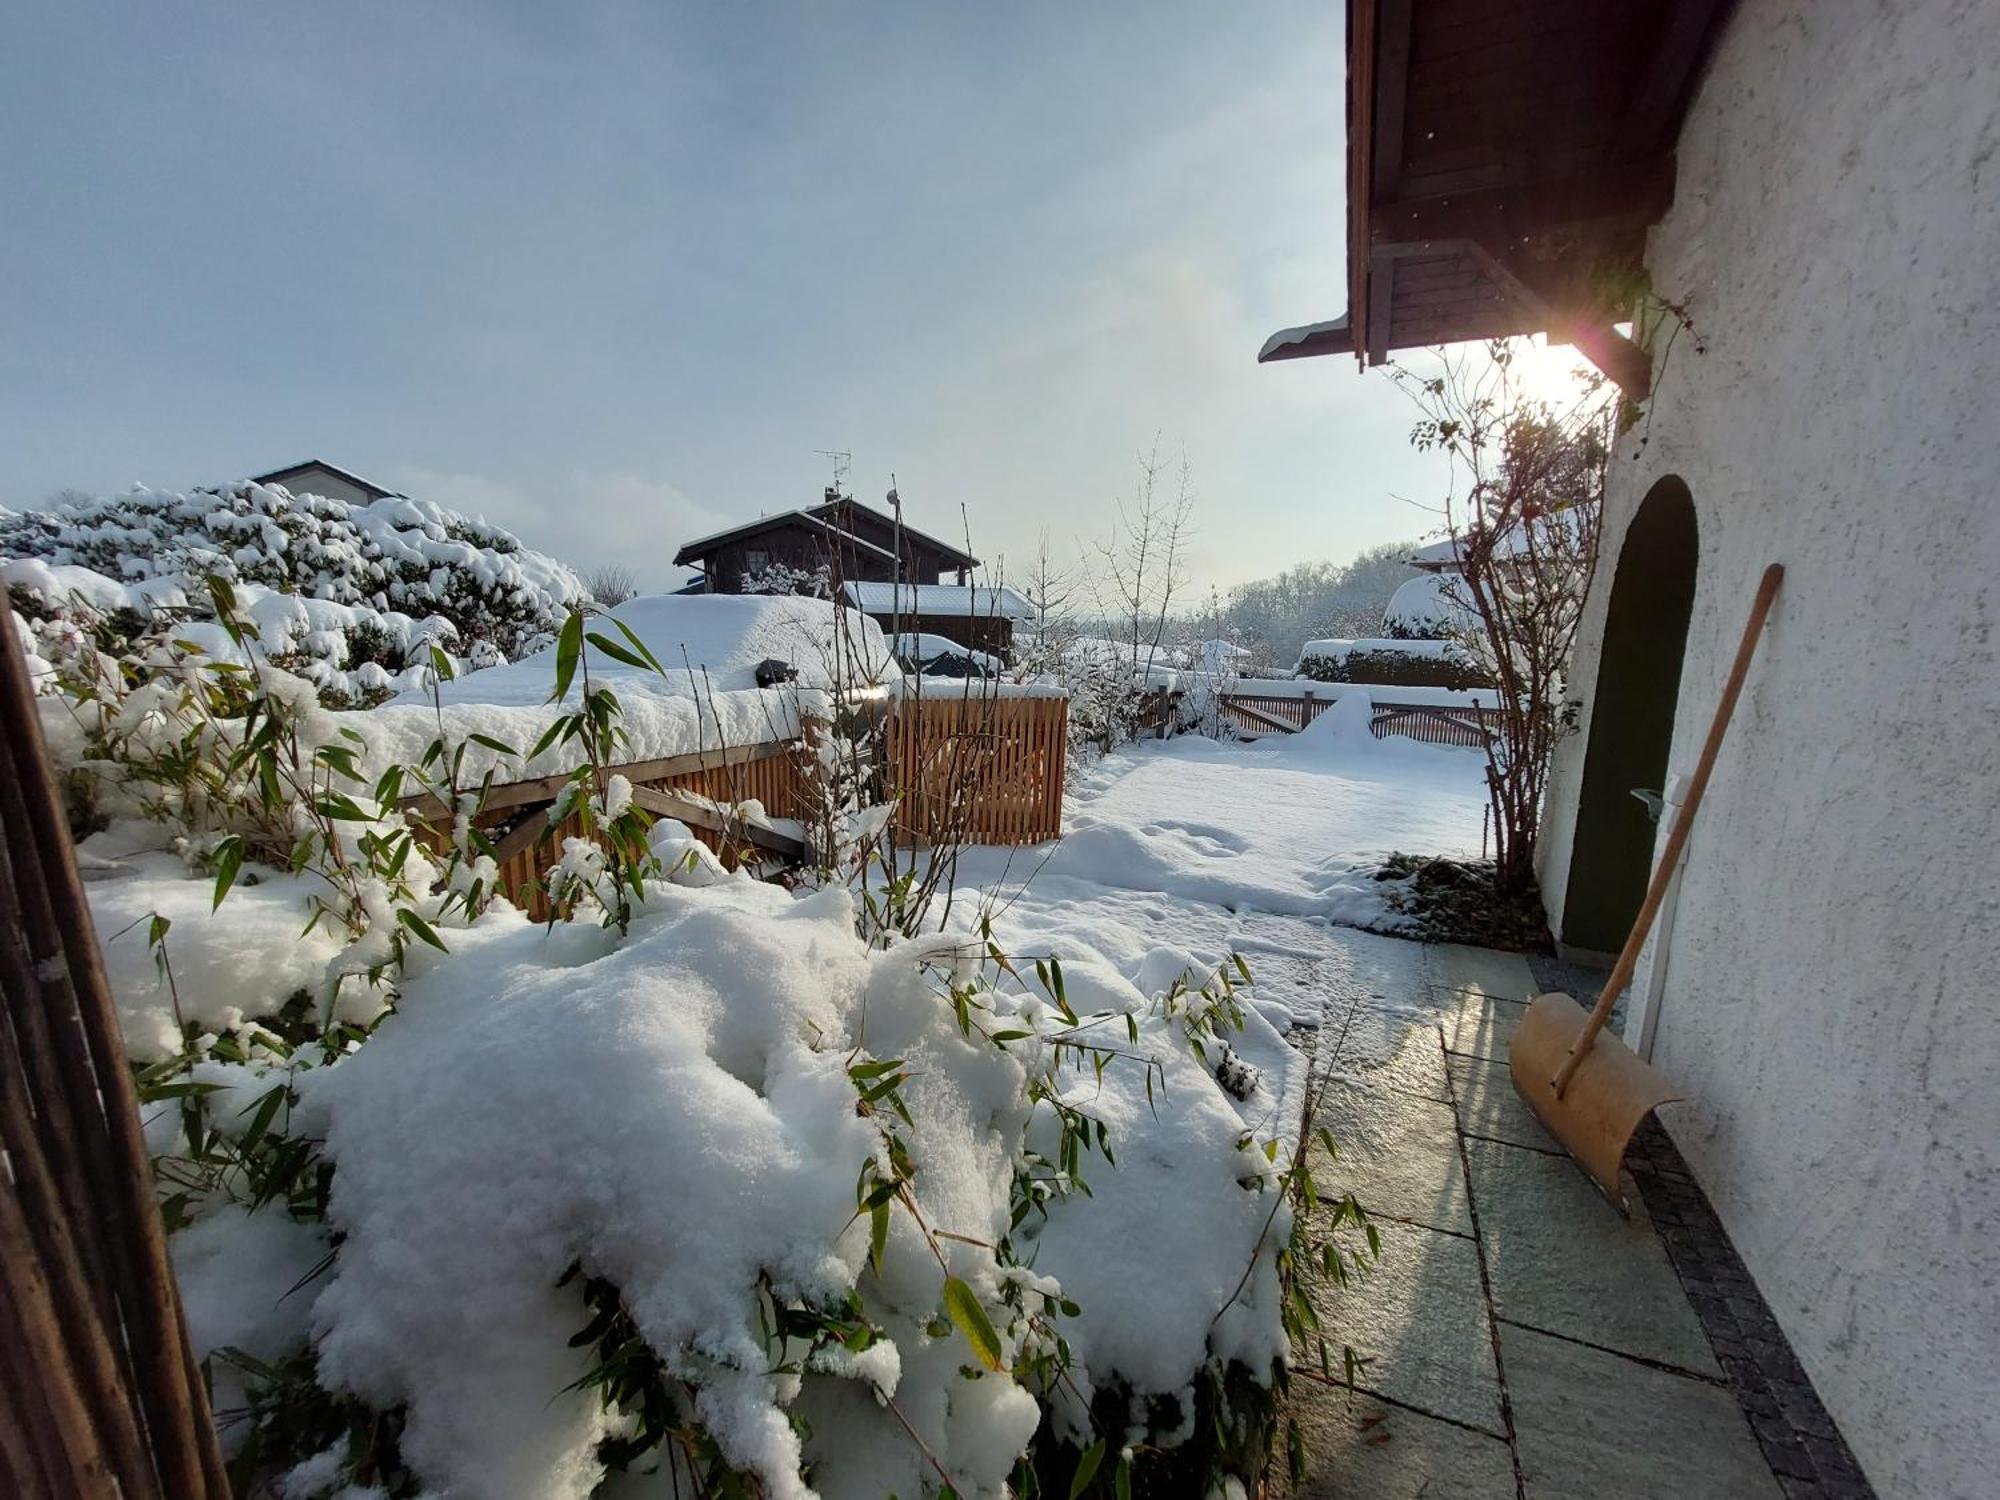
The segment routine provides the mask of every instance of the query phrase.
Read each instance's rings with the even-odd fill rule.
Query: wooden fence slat
[[[10,1169],[0,1175],[0,1335],[6,1336],[6,1399],[0,1402],[0,1451],[13,1478],[33,1469],[30,1494],[227,1497],[228,1486],[174,1283],[131,1076],[59,794],[42,743],[37,706],[19,643],[10,639],[0,650],[0,881],[7,918],[0,936],[5,1076],[0,1078],[0,1142]],[[38,1348],[31,1381],[13,1380],[16,1361]]]

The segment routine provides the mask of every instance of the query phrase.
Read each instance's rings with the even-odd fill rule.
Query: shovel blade
[[[1587,1023],[1587,1011],[1567,994],[1549,993],[1536,997],[1518,1024],[1509,1047],[1509,1068],[1514,1086],[1535,1116],[1587,1173],[1621,1214],[1629,1211],[1621,1185],[1621,1164],[1633,1131],[1658,1105],[1683,1097],[1668,1080],[1607,1031],[1600,1031],[1559,1099],[1552,1084]]]

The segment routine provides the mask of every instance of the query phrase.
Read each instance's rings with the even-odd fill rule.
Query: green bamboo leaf
[[[431,663],[440,683],[452,681],[456,675],[449,656],[433,642],[429,648]]]
[[[235,836],[229,836],[220,843],[215,851],[216,877],[212,906],[212,911],[218,909],[235,881],[243,859],[244,851],[242,840]]]
[[[1100,1438],[1085,1450],[1079,1459],[1069,1488],[1069,1500],[1077,1500],[1086,1493],[1105,1456],[1106,1444],[1104,1438]]]
[[[870,1262],[878,1277],[882,1272],[889,1226],[890,1211],[886,1202],[870,1209]]]
[[[558,637],[555,685],[548,702],[553,703],[561,702],[566,696],[581,658],[583,646],[583,618],[580,612],[572,611],[565,620]]]
[[[625,637],[632,647],[656,673],[665,676],[667,672],[651,651],[623,621],[613,616],[609,620]]]
[[[396,914],[399,921],[424,941],[442,952],[449,951],[433,927],[425,919],[409,908],[398,908]]]
[[[648,664],[644,659],[599,632],[587,632],[586,637],[587,642],[603,654],[627,665],[642,669],[646,668]]]
[[[986,1311],[969,1285],[958,1277],[948,1276],[944,1288],[944,1304],[947,1314],[965,1337],[980,1362],[992,1371],[999,1372],[1004,1369],[1000,1339]]]

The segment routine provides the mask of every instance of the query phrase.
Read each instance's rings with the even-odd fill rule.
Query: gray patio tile
[[[1331,1066],[1335,1072],[1364,1080],[1372,1086],[1420,1095],[1431,1100],[1448,1101],[1451,1096],[1435,1022],[1428,1012],[1382,1008],[1358,1000],[1340,1022],[1330,1021]]]
[[[1534,997],[1538,988],[1525,957],[1519,954],[1455,944],[1438,944],[1427,948],[1429,978],[1433,987],[1444,992],[1473,992],[1524,1003]]]
[[[1335,1373],[1339,1374],[1343,1344],[1368,1361],[1356,1382],[1365,1389],[1431,1413],[1502,1435],[1499,1388],[1480,1280],[1477,1245],[1471,1240],[1425,1228],[1380,1222],[1381,1257],[1369,1273],[1344,1288],[1321,1281],[1312,1288]],[[1317,1350],[1299,1353],[1302,1361],[1317,1366]]]
[[[1566,1158],[1495,1142],[1467,1139],[1465,1147],[1497,1316],[1625,1353],[1708,1374],[1721,1375],[1708,1341],[1635,1191],[1629,1193],[1634,1217],[1620,1219],[1576,1166]]]
[[[1336,1080],[1330,1087],[1316,1125],[1326,1127],[1333,1136],[1339,1154],[1331,1159],[1315,1138],[1310,1149],[1316,1183],[1336,1195],[1351,1191],[1370,1214],[1405,1219],[1434,1228],[1470,1235],[1473,1231],[1458,1148],[1455,1115],[1450,1105],[1426,1098]]]
[[[1309,1379],[1294,1379],[1288,1404],[1289,1415],[1300,1424],[1308,1460],[1307,1477],[1295,1487],[1282,1478],[1283,1458],[1274,1467],[1281,1477],[1271,1490],[1273,1500],[1344,1500],[1361,1495],[1373,1500],[1513,1500],[1515,1489],[1512,1461],[1505,1441],[1398,1407],[1390,1407],[1366,1395]]]
[[[1726,1389],[1502,1323],[1500,1337],[1526,1491],[1531,1500],[1687,1500],[1779,1500],[1781,1492],[1733,1396]]]
[[[1446,1047],[1454,1053],[1481,1057],[1504,1065],[1507,1059],[1507,1047],[1526,1006],[1512,1001],[1487,997],[1474,992],[1467,992],[1457,1012],[1448,1014],[1442,1023]]]
[[[1349,928],[1328,927],[1324,933],[1327,949],[1320,972],[1331,993],[1405,1004],[1418,1004],[1424,998],[1430,976],[1426,946],[1415,942]]]
[[[1560,1150],[1559,1144],[1540,1124],[1513,1086],[1507,1065],[1476,1058],[1453,1055],[1446,1060],[1457,1103],[1459,1127],[1467,1134],[1501,1140],[1526,1147],[1548,1151]]]

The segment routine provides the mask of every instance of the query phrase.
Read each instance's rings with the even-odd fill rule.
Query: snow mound
[[[1414,637],[1436,639],[1455,639],[1471,634],[1479,628],[1477,617],[1460,596],[1464,586],[1454,575],[1425,574],[1401,584],[1392,596],[1384,612],[1384,629]]]
[[[585,646],[592,679],[610,683],[623,698],[626,686],[684,694],[755,689],[758,665],[774,659],[792,666],[801,686],[832,687],[837,679],[871,681],[881,678],[889,654],[878,624],[849,610],[844,625],[854,659],[846,672],[837,672],[840,630],[835,605],[823,600],[794,596],[714,595],[638,596],[609,612],[643,641],[667,673],[664,680],[649,668],[635,668]],[[555,651],[551,648],[442,688],[445,704],[539,705],[549,697],[555,674]],[[600,624],[591,627],[624,645],[619,633]],[[405,694],[405,701],[429,701],[429,691]]]

